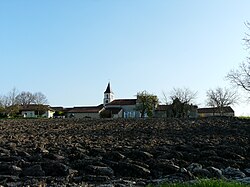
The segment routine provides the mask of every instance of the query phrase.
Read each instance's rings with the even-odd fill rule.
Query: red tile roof
[[[118,99],[114,100],[111,102],[105,105],[107,106],[120,105],[118,106],[129,105],[136,105],[136,99]]]
[[[219,113],[220,111],[221,110],[217,107],[212,107],[208,108],[199,108],[197,109],[198,113]],[[225,107],[223,107],[222,110],[224,113],[232,113],[235,111],[229,106]]]
[[[30,105],[25,106],[21,105],[19,110],[22,111],[36,111],[41,110],[42,106],[43,108],[43,109],[52,111],[56,111],[53,109],[48,105],[42,105],[32,104]]]

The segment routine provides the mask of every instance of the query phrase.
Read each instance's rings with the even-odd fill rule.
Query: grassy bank
[[[249,121],[250,117],[250,116],[240,116],[237,118],[242,119],[248,119]]]
[[[171,183],[167,184],[157,185],[155,186],[166,187],[249,187],[250,185],[250,184],[244,184],[236,182],[225,181],[221,180],[200,180],[196,182],[182,183]],[[155,185],[149,185],[149,187],[153,187]]]

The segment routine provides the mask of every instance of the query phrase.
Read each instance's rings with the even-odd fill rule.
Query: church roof
[[[67,112],[71,113],[98,113],[102,110],[103,106],[104,105],[97,105],[99,106],[95,106],[79,107],[75,107]]]
[[[107,106],[118,105],[122,106],[123,105],[136,105],[136,99],[118,99],[114,100],[111,102],[107,104]]]
[[[110,85],[110,84],[109,82],[105,92],[103,93],[112,93]]]

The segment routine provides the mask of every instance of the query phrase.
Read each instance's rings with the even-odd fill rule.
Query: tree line
[[[22,107],[28,106],[32,104],[38,105],[42,105],[41,106],[48,103],[47,97],[41,92],[37,92],[33,93],[29,91],[24,91],[20,92],[15,88],[14,88],[5,95],[0,95],[0,113],[7,116],[12,116],[16,115],[19,111],[20,106],[24,106]]]
[[[172,106],[173,114],[177,118],[177,114],[181,114],[181,117],[185,116],[187,112],[191,108],[188,108],[194,101],[196,99],[197,93],[187,88],[182,89],[180,88],[175,88],[169,93],[171,94],[167,97],[166,93],[163,92],[163,102],[164,104]],[[207,98],[206,105],[212,107],[216,107],[221,114],[223,112],[223,108],[227,106],[233,105],[238,103],[239,97],[237,90],[226,88],[218,87],[214,89],[209,89],[206,93]],[[248,56],[244,62],[240,64],[237,69],[233,69],[226,75],[226,79],[236,88],[239,88],[246,92],[247,99],[250,99],[250,57]],[[159,100],[156,95],[148,93],[145,91],[141,92],[138,92],[137,95],[139,102],[137,109],[141,114],[142,118],[146,114],[151,117],[153,111],[159,102]],[[246,33],[246,35],[243,39],[247,51],[250,52],[250,34]],[[250,22],[244,23],[249,31],[250,29]]]
[[[189,117],[190,113],[194,112],[198,106],[194,103],[197,97],[197,93],[187,88],[173,88],[168,97],[164,91],[163,94],[163,99],[161,103],[168,107],[166,107],[166,116],[173,117]],[[219,87],[215,89],[210,89],[206,92],[207,96],[207,100],[206,102],[207,106],[214,107],[218,109],[221,114],[223,113],[223,108],[237,103],[238,95],[236,91],[233,91],[226,88],[221,88]],[[142,91],[137,93],[137,103],[136,110],[140,112],[142,118],[146,116],[152,117],[155,109],[156,109],[160,102],[157,96],[146,91]],[[167,113],[171,111],[171,114]]]

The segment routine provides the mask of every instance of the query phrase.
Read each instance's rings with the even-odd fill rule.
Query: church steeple
[[[105,92],[103,93],[111,93],[110,82],[109,82]]]
[[[106,91],[104,93],[104,97],[103,102],[104,106],[109,103],[113,101],[114,99],[114,95],[111,89],[110,82],[109,82],[107,86]]]

